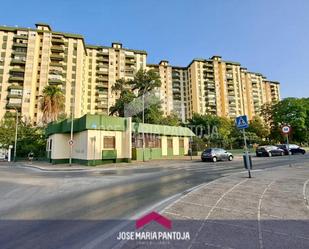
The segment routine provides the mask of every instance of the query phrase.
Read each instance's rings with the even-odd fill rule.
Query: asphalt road
[[[230,174],[244,171],[241,159],[228,162],[206,163],[198,161],[161,161],[159,165],[145,168],[135,169],[76,171],[42,171],[30,168],[15,166],[0,166],[0,240],[1,248],[112,248],[112,244],[105,242],[112,234],[123,227],[130,220],[134,220],[142,214],[154,210],[158,211],[195,187],[199,185]],[[270,158],[253,158],[254,170],[287,165],[289,161],[288,157],[274,157]],[[309,155],[301,155],[293,157],[293,162],[309,162]]]

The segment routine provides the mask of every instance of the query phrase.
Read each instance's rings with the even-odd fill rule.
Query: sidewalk
[[[173,221],[172,231],[190,232],[190,241],[175,241],[169,242],[163,241],[160,245],[156,242],[149,244],[141,244],[129,241],[123,248],[178,248],[233,248],[242,249],[256,248],[260,249],[267,248],[287,248],[292,249],[309,248],[309,165],[301,164],[291,167],[285,166],[252,172],[254,177],[248,180],[246,172],[224,177],[204,185],[184,196],[160,213]],[[158,230],[158,225],[154,222],[143,228],[148,231]]]
[[[45,171],[70,171],[85,170],[89,171],[96,170],[108,170],[125,169],[129,169],[150,167],[169,166],[172,164],[187,161],[191,161],[190,156],[179,156],[172,158],[167,158],[151,160],[145,162],[139,161],[133,161],[130,163],[111,163],[94,166],[87,166],[73,163],[71,166],[68,164],[52,164],[47,162],[41,161],[35,161],[31,162],[27,161],[17,161],[16,163],[12,162],[0,162],[0,166],[12,166],[16,165],[18,166],[34,168]],[[200,160],[200,156],[196,156],[192,157],[192,161]]]
[[[85,170],[89,171],[96,170],[109,170],[126,169],[130,169],[152,167],[150,168],[157,167],[168,167],[174,164],[180,163],[186,161],[191,161],[191,156],[176,156],[172,158],[170,157],[159,159],[150,160],[145,162],[139,161],[133,161],[130,163],[113,163],[105,164],[94,166],[87,166],[73,163],[71,166],[68,164],[52,164],[47,162],[41,161],[35,161],[31,162],[27,161],[17,161],[16,163],[12,162],[0,162],[0,166],[12,166],[16,165],[18,166],[34,168],[45,171],[76,171]],[[194,161],[201,161],[200,156],[193,156],[192,159]],[[238,160],[242,158],[239,156],[235,156],[234,160]]]

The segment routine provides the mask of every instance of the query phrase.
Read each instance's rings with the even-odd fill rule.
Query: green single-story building
[[[96,165],[113,162],[129,162],[132,160],[144,160],[158,159],[169,156],[188,155],[190,138],[196,135],[188,128],[171,126],[136,123],[131,122],[131,118],[124,118],[101,115],[92,115],[88,114],[73,121],[73,143],[70,144],[71,120],[67,119],[60,122],[50,123],[46,129],[47,141],[46,151],[49,162],[54,163],[67,163],[72,154],[72,162],[89,165]],[[143,134],[145,143],[143,154]]]

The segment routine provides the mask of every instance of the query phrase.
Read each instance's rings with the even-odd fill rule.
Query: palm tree
[[[64,107],[64,95],[62,91],[58,86],[49,85],[43,88],[43,94],[41,102],[41,109],[43,113],[43,123],[47,123],[59,120],[58,119],[59,114],[63,111]]]

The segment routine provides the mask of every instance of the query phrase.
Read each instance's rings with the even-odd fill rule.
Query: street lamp
[[[14,148],[14,152],[13,159],[15,163],[16,161],[16,154],[17,148],[16,150],[17,144],[18,128],[18,111],[16,107],[14,107],[14,108],[16,112],[16,120],[15,131],[15,135]]]
[[[144,108],[145,110],[145,96],[146,88],[143,89],[142,100],[142,122],[144,125],[145,119],[145,113]],[[145,138],[144,127],[143,125],[142,133],[142,139],[143,143],[142,148],[143,158],[143,162],[145,162]]]
[[[73,165],[72,164],[72,160],[73,148],[73,133],[74,123],[73,125],[74,117],[73,111],[74,106],[72,107],[71,116],[71,121],[70,136],[70,151],[69,166]]]

